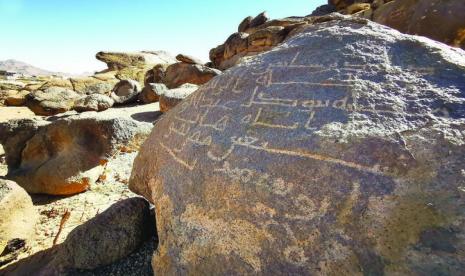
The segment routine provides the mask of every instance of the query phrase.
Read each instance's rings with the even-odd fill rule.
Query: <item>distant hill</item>
[[[64,73],[54,72],[53,72],[33,66],[24,62],[11,59],[3,61],[0,61],[0,70],[4,70],[16,72],[28,75],[46,76],[55,75],[65,75]]]

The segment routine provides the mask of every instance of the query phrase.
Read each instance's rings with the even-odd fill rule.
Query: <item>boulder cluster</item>
[[[146,104],[158,101],[159,95],[152,95],[156,92],[150,88],[155,84],[163,84],[169,89],[179,88],[186,84],[202,85],[222,72],[204,65],[197,59],[180,53],[176,58],[163,51],[151,52],[128,53],[98,52],[95,58],[107,64],[107,69],[90,77],[65,79],[49,77],[33,81],[25,79],[26,83],[1,84],[3,104],[7,106],[26,106],[37,115],[44,116],[51,116],[73,110],[78,112],[93,111],[102,111],[112,107],[113,105]],[[192,93],[191,85],[184,94]]]
[[[0,182],[0,275],[62,275],[72,271],[88,272],[124,259],[156,234],[158,241],[151,263],[155,275],[449,275],[461,275],[465,269],[465,95],[465,2],[458,0],[330,0],[307,16],[269,19],[265,13],[245,18],[226,42],[210,50],[210,62],[205,64],[193,56],[180,54],[175,57],[163,51],[129,53],[99,52],[96,57],[107,64],[107,69],[85,78],[45,78],[28,82],[0,82],[0,96],[6,106],[25,106],[37,115],[32,118],[0,120],[0,158],[7,168]],[[52,245],[39,252],[29,253],[39,224],[56,217],[54,208],[38,212],[38,206],[62,199],[83,198],[88,192],[100,199],[114,196],[107,188],[118,185],[121,196],[84,219],[86,206],[80,217],[65,210]],[[69,218],[76,222],[69,230],[63,226]],[[148,273],[120,271],[117,275]]]

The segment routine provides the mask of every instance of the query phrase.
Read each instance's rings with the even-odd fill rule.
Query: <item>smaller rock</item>
[[[126,256],[139,247],[141,243],[149,238],[154,230],[154,223],[149,204],[145,199],[136,197],[120,201],[112,206],[108,209],[86,223],[75,228],[68,236],[63,245],[62,256],[56,257],[65,259],[64,263],[68,263],[68,267],[78,269],[93,269],[116,261]]]
[[[159,101],[159,96],[160,94],[164,94],[168,89],[165,84],[155,83],[150,83],[145,87],[139,95],[139,101],[140,101],[146,104]]]
[[[170,89],[179,87],[183,84],[189,83],[194,84],[201,85],[207,82],[216,76],[221,74],[221,71],[201,65],[197,64],[189,64],[180,62],[171,65],[166,69],[165,76],[163,82]]]
[[[82,96],[77,93],[69,89],[58,87],[51,87],[44,90],[38,90],[31,93],[27,95],[26,100],[26,104],[36,115],[49,116],[55,115],[61,113],[71,110],[74,105],[74,102]]]
[[[84,78],[73,78],[69,80],[73,85],[74,90],[79,93],[88,95],[97,93],[100,94],[109,94],[114,86],[119,80],[115,78],[112,79],[102,80],[92,77],[88,77]]]
[[[188,84],[184,84],[178,88],[174,89],[167,90],[159,89],[161,90],[156,92],[160,93],[159,96],[160,111],[164,113],[168,111],[178,104],[184,99],[197,90],[199,86],[194,84],[186,83]]]
[[[26,97],[30,92],[26,90],[16,91],[15,92],[14,90],[9,93],[8,94],[6,99],[5,100],[5,104],[8,106],[21,106],[25,105],[26,101]]]
[[[269,18],[266,13],[267,12],[262,12],[254,18],[252,19],[249,25],[249,29],[258,27],[259,26],[265,23],[269,20]]]
[[[180,54],[176,56],[176,59],[181,62],[192,64],[198,64],[202,65],[203,63],[202,61],[194,57],[189,55]]]
[[[345,8],[344,13],[345,14],[350,15],[358,13],[364,11],[369,10],[371,7],[372,6],[368,3],[355,3]]]
[[[12,181],[0,179],[0,252],[4,251],[5,246],[7,246],[8,242],[15,239],[29,240],[33,236],[35,223],[37,218],[37,214],[30,197],[24,189],[14,182]]]
[[[107,109],[113,106],[114,102],[114,100],[108,96],[101,94],[91,94],[80,99],[75,102],[74,109],[75,110],[79,112],[92,111],[102,111]]]
[[[239,25],[238,28],[238,32],[244,32],[249,28],[251,23],[253,19],[253,17],[249,16],[245,18],[244,19]]]
[[[141,91],[140,83],[134,80],[129,79],[127,80],[122,80],[118,83],[116,85],[113,89],[113,90],[110,96],[114,101],[115,103],[120,104],[126,104],[131,103],[137,100],[138,95]]]

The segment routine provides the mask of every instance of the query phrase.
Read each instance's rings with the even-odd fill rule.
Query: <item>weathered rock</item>
[[[162,83],[164,78],[165,78],[166,73],[166,69],[170,66],[167,64],[159,64],[154,67],[152,71],[153,71],[153,81],[149,83]]]
[[[218,46],[210,51],[211,66],[221,70],[225,70],[234,66],[241,62],[242,57],[251,56],[271,49],[283,41],[294,29],[311,22],[311,18],[303,17],[291,17],[274,20],[265,19],[264,15],[260,15],[255,19],[246,18],[239,26],[239,32],[235,33],[228,37],[224,44]],[[261,21],[257,21],[257,18],[261,18]],[[253,23],[254,20],[261,23]]]
[[[249,16],[245,18],[244,18],[242,22],[240,23],[238,27],[238,31],[239,33],[244,32],[249,28],[251,23],[253,19],[253,17]]]
[[[312,12],[311,16],[321,16],[326,15],[331,13],[336,12],[336,8],[335,6],[330,4],[326,4],[318,7]]]
[[[114,102],[114,100],[108,96],[101,94],[93,94],[83,97],[75,102],[74,106],[74,110],[79,111],[77,112],[94,111],[103,111],[113,106]]]
[[[154,222],[148,202],[141,198],[130,198],[117,203],[101,214],[92,219],[88,222],[78,227],[71,232],[64,243],[64,248],[63,252],[65,256],[72,256],[72,258],[68,258],[72,268],[83,269],[93,269],[103,265],[109,264],[127,255],[140,246],[140,244],[148,238],[153,231],[150,224]]]
[[[90,184],[95,182],[101,174],[107,158],[112,155],[123,145],[140,143],[148,133],[153,125],[149,123],[144,123],[134,120],[123,112],[117,114],[104,112],[97,113],[93,112],[87,112],[79,115],[69,116],[50,122],[35,120],[10,121],[6,123],[0,124],[0,142],[4,145],[8,167],[7,178],[14,180],[30,193],[42,193],[56,195],[68,195],[78,193],[86,190]]]
[[[169,88],[175,88],[179,87],[184,84],[189,83],[193,84],[200,85],[204,84],[209,81],[216,76],[220,75],[221,71],[201,65],[197,64],[189,64],[180,62],[171,65],[166,69],[165,76],[162,82]]]
[[[344,14],[346,14],[350,15],[365,11],[371,9],[371,5],[368,3],[355,3],[351,5],[350,5],[344,10]]]
[[[47,78],[46,81],[38,88],[34,90],[44,90],[48,88],[58,87],[65,88],[70,90],[74,90],[73,87],[73,86],[69,79],[57,78]]]
[[[168,90],[165,85],[159,85],[155,91],[159,97],[160,112],[166,112],[168,111],[178,104],[184,99],[190,95],[197,90],[199,86],[192,84],[188,83],[182,85],[178,88]]]
[[[150,83],[149,85],[145,87],[139,95],[139,101],[140,101],[147,104],[150,103],[159,101],[159,95],[161,95],[165,93],[168,89],[165,84],[157,83]]]
[[[22,260],[6,268],[0,272],[6,275],[39,275],[41,276],[68,275],[68,272],[78,269],[83,269],[88,270],[109,264],[127,256],[138,247],[152,235],[153,230],[150,230],[150,225],[154,223],[154,218],[150,211],[149,204],[143,198],[129,198],[121,201],[113,205],[105,211],[84,224],[77,227],[70,233],[64,243],[58,245],[46,251],[43,251],[27,259]]]
[[[192,56],[183,54],[178,54],[176,57],[177,60],[181,62],[192,64],[198,64],[203,65],[203,62],[200,60]]]
[[[451,0],[447,1],[437,0],[395,0],[380,6],[375,12],[373,16],[374,21],[391,27],[405,33],[420,35],[454,46],[465,49],[465,22],[464,18],[465,10],[465,1],[459,0]]]
[[[247,60],[205,85],[161,118],[135,160],[129,188],[151,200],[156,206],[157,228],[160,240],[153,262],[156,275],[184,274],[217,275],[225,274],[348,275],[423,275],[440,274],[459,275],[465,270],[465,181],[463,167],[465,150],[465,52],[423,38],[406,35],[367,20],[343,19],[307,26],[273,50]]]
[[[11,181],[0,179],[0,254],[1,254],[8,242],[13,239],[19,238],[25,240],[30,240],[33,236],[35,231],[34,227],[37,219],[37,214],[30,197],[23,188],[20,187],[15,183]]]
[[[77,93],[69,89],[58,87],[51,87],[44,90],[38,90],[31,93],[27,95],[26,100],[26,105],[37,115],[49,116],[65,112],[71,110],[73,106],[75,101],[82,96]]]
[[[108,95],[119,80],[115,78],[111,79],[101,80],[97,78],[93,77],[88,77],[84,78],[71,78],[70,81],[72,84],[74,91],[79,93],[88,95],[95,94],[104,94]]]
[[[142,89],[141,88],[139,82],[130,79],[128,80],[122,80],[114,87],[112,92],[110,96],[114,101],[115,103],[120,104],[125,104],[130,103],[136,101],[138,96]]]
[[[26,98],[27,96],[30,92],[26,90],[17,91],[13,90],[6,96],[5,103],[8,106],[22,106],[26,104]]]
[[[168,53],[164,51],[143,51],[141,52],[132,53],[114,52],[100,52],[96,54],[96,58],[101,61],[106,63],[109,70],[120,70],[124,68],[131,67],[143,67],[147,65],[166,64],[176,63],[176,59]]]
[[[251,20],[249,26],[248,24],[248,29],[245,30],[245,32],[249,32],[251,28],[252,29],[255,28],[267,22],[269,19],[266,13],[267,12],[263,12],[259,14],[256,17]]]

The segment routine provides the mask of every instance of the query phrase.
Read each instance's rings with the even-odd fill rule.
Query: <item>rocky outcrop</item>
[[[159,85],[155,91],[159,97],[159,101],[160,111],[164,113],[168,111],[177,105],[190,95],[196,91],[199,87],[199,86],[192,84],[187,83],[182,85],[178,88],[173,89],[169,89],[165,86],[163,84]]]
[[[241,59],[246,56],[252,56],[271,49],[281,43],[293,29],[311,21],[311,18],[299,17],[293,17],[276,20],[269,20],[265,13],[261,13],[255,18],[248,17],[241,22],[238,28],[239,32],[233,34],[226,40],[224,44],[218,46],[210,51],[210,57],[213,67],[223,70],[227,69],[239,63]]]
[[[134,120],[127,114],[109,111],[100,113],[88,112],[77,115],[61,118],[51,122],[36,120],[30,120],[10,121],[6,123],[0,124],[0,143],[4,145],[8,167],[8,178],[15,181],[30,193],[41,193],[55,195],[69,195],[84,191],[100,177],[106,160],[122,146],[141,143],[150,130],[152,125]]]
[[[94,111],[103,111],[113,106],[114,102],[114,100],[108,96],[101,94],[93,94],[83,97],[75,102],[73,107],[77,112]]]
[[[77,227],[70,233],[64,243],[58,245],[46,251],[43,251],[27,259],[22,260],[2,270],[7,275],[38,275],[42,276],[67,275],[70,270],[81,269],[88,270],[109,264],[126,256],[139,247],[141,243],[148,239],[152,233],[147,226],[154,223],[153,215],[151,215],[149,205],[143,198],[130,198],[119,202],[113,205],[108,209],[94,218],[84,224]]]
[[[100,52],[96,54],[96,58],[101,61],[107,64],[109,70],[119,70],[130,67],[144,67],[147,65],[166,64],[175,63],[177,60],[168,53],[164,51],[144,51],[140,52],[133,53],[115,52]]]
[[[134,80],[129,79],[127,80],[122,80],[118,83],[116,85],[113,89],[110,96],[114,101],[115,103],[120,104],[126,104],[131,103],[137,100],[137,98],[142,89],[141,88],[140,83]]]
[[[191,64],[183,62],[179,62],[168,66],[164,74],[163,82],[170,89],[179,87],[184,84],[188,83],[193,84],[200,85],[204,84],[209,81],[213,78],[221,74],[221,71],[203,65],[195,64]]]
[[[81,97],[81,95],[71,90],[65,88],[57,87],[51,87],[44,90],[39,90],[29,93],[26,98],[26,103],[27,107],[31,109],[36,115],[49,116],[54,115],[68,111],[72,109],[75,101]]]
[[[34,234],[34,228],[37,218],[37,214],[30,197],[23,188],[20,187],[15,183],[11,181],[0,179],[0,267],[2,264],[2,257],[7,256],[3,252],[8,242],[14,239],[19,239],[29,241]]]
[[[465,154],[465,52],[422,38],[406,35],[366,20],[344,17],[301,28],[280,46],[226,71],[160,118],[136,159],[130,181],[130,188],[155,204],[160,243],[152,261],[156,275],[194,274],[205,275],[237,274],[350,275],[402,275],[461,274],[465,268],[465,230],[463,161]]]
[[[447,1],[437,0],[329,0],[327,5],[319,7],[312,15],[322,15],[337,11],[343,14],[352,15],[369,19],[398,30],[404,33],[424,36],[455,47],[460,47],[465,50],[465,22],[462,17],[465,12],[465,2],[460,0],[451,0]]]

